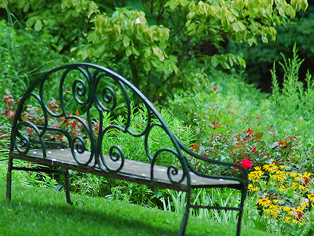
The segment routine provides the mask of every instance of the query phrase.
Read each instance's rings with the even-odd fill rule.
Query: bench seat
[[[168,167],[157,165],[154,166],[154,179],[151,178],[151,164],[127,159],[124,160],[123,168],[117,172],[111,171],[105,171],[106,167],[101,163],[100,164],[101,168],[93,166],[95,165],[91,162],[88,166],[80,165],[75,161],[69,148],[57,149],[48,150],[46,158],[43,158],[43,154],[42,150],[31,150],[26,154],[22,154],[16,151],[15,151],[10,154],[14,158],[21,159],[46,166],[53,167],[60,167],[64,169],[69,169],[82,172],[94,174],[107,177],[111,177],[138,183],[146,184],[152,186],[177,190],[182,191],[190,190],[186,180],[176,184],[171,182],[167,176]],[[241,188],[241,182],[236,180],[229,180],[225,178],[211,178],[197,175],[189,171],[191,179],[191,188],[214,188],[229,187],[239,189]],[[119,167],[119,163],[110,161],[110,157],[105,155],[105,160],[110,168],[115,169]],[[91,152],[85,152],[79,156],[80,162],[86,162],[90,159]],[[180,170],[175,180],[178,179],[183,175],[183,171]]]

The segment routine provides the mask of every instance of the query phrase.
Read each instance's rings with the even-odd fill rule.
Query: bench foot
[[[9,158],[8,164],[7,179],[7,186],[6,199],[9,203],[11,200],[11,188],[12,176],[12,172],[13,162],[12,158]]]
[[[178,233],[178,236],[183,236],[185,233],[187,223],[188,219],[189,213],[186,212],[183,217],[180,229]]]
[[[183,217],[179,232],[178,231],[178,236],[184,236],[185,232],[188,219],[191,205],[190,202],[190,194],[191,194],[190,192],[186,192],[186,210]]]
[[[65,170],[65,190],[67,203],[68,203],[72,205],[73,203],[70,198],[70,194],[69,183],[69,174],[68,170]]]

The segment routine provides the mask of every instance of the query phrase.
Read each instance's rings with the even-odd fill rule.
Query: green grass
[[[5,182],[0,181],[0,235],[76,235],[126,235],[130,236],[137,235],[176,235],[180,226],[182,215],[170,212],[147,208],[140,206],[118,201],[112,201],[101,198],[95,198],[72,194],[72,201],[78,204],[71,205],[66,203],[64,193],[42,188],[25,186],[20,184],[13,184],[12,193],[12,199],[10,204],[5,199]],[[235,235],[235,227],[192,217],[190,217],[187,227],[186,235],[193,235],[197,236],[210,235]],[[265,232],[253,230],[243,230],[242,235],[266,236],[271,234]]]

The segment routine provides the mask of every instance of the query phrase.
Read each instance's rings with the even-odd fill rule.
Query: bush
[[[217,80],[211,79],[212,84],[205,92],[194,95],[186,94],[171,102],[172,114],[185,114],[187,123],[191,123],[196,127],[197,141],[190,147],[201,155],[223,161],[236,162],[244,166],[250,172],[249,199],[250,208],[256,211],[249,217],[256,227],[284,235],[288,233],[292,235],[311,235],[311,222],[313,218],[312,210],[314,189],[312,175],[314,168],[312,160],[313,134],[313,125],[311,119],[313,115],[313,81],[311,76],[308,72],[305,85],[299,81],[298,74],[302,61],[298,58],[296,46],[293,50],[293,59],[283,57],[283,62],[279,63],[285,73],[282,87],[279,86],[275,65],[271,72],[273,77],[273,92],[270,96],[260,93],[252,86],[246,85],[241,75],[228,76],[221,73]],[[215,174],[222,170],[212,169],[200,162],[195,164],[198,169]],[[223,169],[224,173],[232,171]],[[270,224],[277,225],[273,228]]]

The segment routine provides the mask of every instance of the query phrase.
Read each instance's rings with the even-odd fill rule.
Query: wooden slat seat
[[[79,165],[74,159],[70,149],[53,149],[47,151],[47,157],[43,158],[42,150],[31,150],[25,155],[15,152],[11,153],[12,157],[15,158],[21,159],[46,166],[54,167],[58,167],[91,173],[107,177],[111,177],[135,182],[144,183],[151,186],[161,187],[171,189],[186,191],[189,187],[186,180],[181,183],[177,184],[172,183],[167,176],[168,167],[157,165],[154,166],[154,177],[152,180],[151,171],[151,164],[126,159],[123,167],[119,172],[105,171],[106,167],[101,163],[101,168],[93,166],[96,163],[91,163],[86,166]],[[236,180],[230,180],[222,178],[211,178],[199,176],[192,172],[190,172],[191,180],[191,188],[197,188],[230,187],[237,188],[241,188],[241,182]],[[119,166],[119,163],[113,162],[109,156],[105,156],[106,163],[108,163],[109,167],[116,170]],[[88,162],[91,152],[84,152],[79,158],[81,162]],[[179,170],[177,181],[183,175],[183,171]]]

